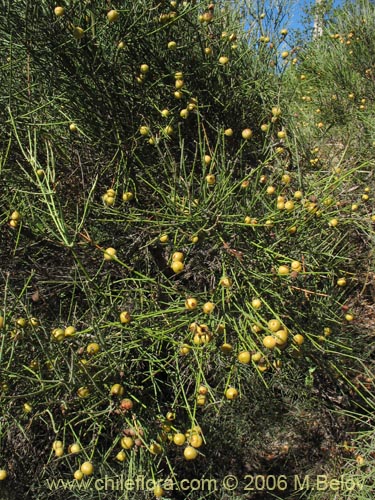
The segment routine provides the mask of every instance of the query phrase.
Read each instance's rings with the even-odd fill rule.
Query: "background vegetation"
[[[363,485],[350,493],[352,499],[370,498],[374,479],[373,444],[374,212],[374,6],[366,1],[346,4],[327,25],[321,38],[296,45],[285,27],[288,4],[276,3],[177,1],[102,2],[13,0],[1,2],[0,31],[1,62],[0,83],[1,144],[0,239],[1,257],[0,438],[0,498],[61,499],[68,498],[271,498],[336,499],[334,490],[294,489],[293,476],[353,477]],[[240,478],[237,490],[208,492],[200,490],[100,491],[90,487],[89,479],[131,477],[141,474],[156,481],[207,478],[221,480],[230,473]],[[288,476],[287,488],[276,491],[247,491],[245,476]]]

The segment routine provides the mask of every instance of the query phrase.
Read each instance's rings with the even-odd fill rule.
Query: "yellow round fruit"
[[[125,202],[127,202],[131,201],[134,197],[134,193],[129,191],[125,192],[124,192],[122,196],[122,200]]]
[[[293,211],[295,207],[294,202],[291,200],[289,200],[285,202],[284,206],[285,210],[289,211]]]
[[[209,314],[212,313],[215,307],[215,304],[211,302],[207,302],[203,305],[202,309],[205,314]]]
[[[13,211],[11,215],[10,214],[10,219],[13,220],[19,221],[21,218],[21,214],[17,211]]]
[[[117,253],[115,249],[111,247],[110,247],[106,249],[104,253],[104,260],[106,260],[108,261],[116,259],[116,253]]]
[[[281,324],[279,320],[276,319],[272,319],[268,321],[268,328],[271,332],[275,332],[281,329]]]
[[[290,184],[291,180],[291,176],[288,174],[283,174],[281,178],[281,182],[285,185],[286,185]]]
[[[341,287],[345,286],[347,282],[346,283],[346,278],[344,277],[340,277],[342,278],[338,278],[336,284],[337,282],[337,285]]]
[[[143,64],[140,66],[140,70],[141,74],[145,74],[149,72],[149,66],[147,64]]]
[[[117,10],[113,9],[107,13],[107,18],[109,22],[114,22],[118,20],[119,16],[119,12]]]
[[[69,446],[68,451],[73,454],[78,454],[81,450],[81,448],[79,444],[77,443],[73,443],[73,444]]]
[[[150,453],[154,454],[155,455],[160,455],[162,452],[162,448],[160,444],[155,442],[151,444],[149,448]]]
[[[274,107],[272,107],[271,112],[274,117],[277,117],[281,115],[281,111],[280,107],[276,106]]]
[[[189,442],[189,444],[195,448],[198,448],[202,446],[203,442],[203,440],[201,436],[197,433],[193,433],[190,437]]]
[[[260,372],[264,372],[268,370],[269,366],[266,362],[265,364],[260,364],[258,365],[258,369]]]
[[[84,35],[84,31],[83,28],[79,27],[74,27],[73,32],[73,36],[76,40],[80,40]]]
[[[88,344],[86,349],[88,354],[93,355],[97,354],[100,350],[100,345],[97,343],[93,342]]]
[[[234,136],[233,135],[233,129],[231,128],[226,129],[224,131],[224,135],[228,137]]]
[[[225,354],[227,354],[231,353],[233,349],[232,345],[228,343],[223,343],[221,347],[221,351]]]
[[[288,57],[289,56],[289,52],[288,51],[284,51],[281,53],[281,57],[284,59]]]
[[[67,326],[64,331],[64,336],[66,337],[70,337],[74,336],[76,332],[76,328],[73,326]]]
[[[178,445],[176,446],[181,446],[185,443],[186,439],[185,435],[182,433],[176,433],[175,435],[174,433],[173,440],[174,444]]]
[[[174,132],[174,130],[172,126],[169,125],[167,126],[163,129],[165,134],[169,136],[171,136]]]
[[[262,123],[260,127],[262,132],[267,132],[269,129],[269,124],[265,123]]]
[[[220,279],[220,283],[223,287],[228,288],[232,286],[232,282],[231,278],[225,276]]]
[[[339,222],[337,218],[334,218],[330,220],[328,224],[329,224],[330,227],[335,227],[337,226]]]
[[[238,396],[238,391],[237,389],[233,387],[229,387],[226,391],[225,393],[225,397],[229,400],[233,400],[237,398]]]
[[[184,260],[184,256],[183,252],[174,252],[172,256],[172,261],[176,261],[183,262]]]
[[[266,189],[266,193],[269,195],[271,195],[275,193],[275,187],[273,186],[268,186]]]
[[[81,470],[76,470],[73,475],[74,479],[78,481],[82,480],[84,475]]]
[[[121,384],[117,383],[115,384],[113,384],[110,390],[110,394],[116,396],[123,396],[124,392],[125,392],[124,388]]]
[[[208,174],[206,177],[206,181],[208,185],[212,185],[211,186],[216,184],[216,176],[213,174]]]
[[[80,471],[86,476],[92,475],[94,470],[92,463],[87,461],[87,462],[82,463],[80,467]]]
[[[153,492],[155,497],[158,498],[163,497],[165,492],[161,485],[158,484],[154,486]]]
[[[124,450],[122,450],[117,453],[116,458],[118,461],[123,462],[126,460],[126,454]]]
[[[169,237],[168,234],[163,234],[159,237],[159,241],[162,243],[165,243],[169,241]]]
[[[88,388],[83,386],[77,390],[77,394],[79,398],[83,399],[88,397],[90,394],[90,392]]]
[[[173,261],[171,265],[171,268],[175,274],[178,274],[182,272],[184,268],[184,263],[180,261]]]
[[[331,335],[332,331],[333,330],[329,327],[325,327],[323,331],[324,335],[325,336],[327,337]]]
[[[57,440],[52,443],[52,448],[55,452],[57,448],[62,448],[63,446],[63,442],[61,440]]]
[[[293,337],[293,339],[294,343],[295,343],[300,346],[301,345],[304,343],[304,336],[300,334],[295,334]]]
[[[260,309],[260,308],[262,305],[262,301],[258,298],[254,298],[251,303],[251,304],[254,309]]]
[[[24,403],[23,407],[23,411],[26,413],[30,413],[33,409],[31,405],[30,404],[26,402],[27,403]]]
[[[140,126],[139,131],[141,135],[145,136],[149,135],[150,131],[149,127],[144,125],[142,126]]]
[[[198,304],[198,302],[196,298],[190,297],[186,299],[185,304],[185,308],[189,310],[192,310],[196,308]]]
[[[292,261],[291,266],[292,271],[299,272],[301,272],[302,268],[302,264],[298,261]]]
[[[247,128],[242,131],[242,138],[246,140],[249,140],[253,135],[253,133],[251,129]]]
[[[204,158],[204,162],[206,166],[210,165],[211,161],[212,161],[212,157],[209,155],[205,155]]]
[[[345,320],[349,322],[354,320],[354,315],[350,313],[347,313],[345,316]]]
[[[122,311],[119,316],[120,322],[123,324],[128,324],[131,320],[131,316],[129,312],[127,311]]]
[[[198,451],[193,447],[191,446],[187,446],[184,450],[184,458],[187,460],[192,460],[196,459],[198,455]]]
[[[262,353],[258,351],[259,352],[257,352],[253,354],[252,355],[252,360],[255,362],[259,362],[262,358]]]
[[[289,267],[285,265],[280,265],[278,269],[278,274],[282,276],[284,276],[288,275],[290,271]]]
[[[64,453],[63,448],[57,448],[55,451],[55,456],[59,458],[63,456]]]
[[[134,445],[134,440],[129,436],[124,436],[121,440],[121,447],[124,449],[131,449]]]
[[[64,7],[60,6],[56,6],[58,7],[55,7],[54,12],[57,17],[60,17],[64,15],[65,11]]]
[[[287,330],[282,329],[275,332],[274,335],[276,339],[276,344],[279,346],[285,345],[288,339],[288,334]]]
[[[180,348],[179,352],[180,354],[181,355],[185,356],[190,353],[191,347],[191,346],[187,344],[183,344]]]
[[[276,338],[270,335],[268,335],[263,338],[263,343],[264,347],[265,347],[272,350],[273,349],[276,347],[277,341],[276,343]]]
[[[202,385],[201,385],[198,390],[198,394],[203,395],[207,395],[208,393],[208,388],[206,386]]]
[[[16,325],[21,328],[24,328],[27,324],[27,320],[24,318],[18,318],[16,321]]]
[[[228,64],[229,60],[229,58],[225,56],[221,56],[219,59],[219,64],[224,65]]]
[[[206,395],[199,394],[196,399],[196,402],[198,406],[204,406],[206,403]]]
[[[237,358],[240,363],[245,364],[249,364],[251,360],[251,353],[248,351],[242,351],[238,354]]]

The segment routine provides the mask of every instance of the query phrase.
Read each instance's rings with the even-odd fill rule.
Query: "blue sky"
[[[294,6],[292,10],[293,14],[290,21],[289,28],[292,29],[301,29],[302,27],[301,21],[304,16],[303,10],[307,5],[311,5],[312,2],[313,4],[313,0],[296,0]],[[343,2],[343,0],[334,0],[333,5],[334,3],[334,7],[336,7],[340,6]]]

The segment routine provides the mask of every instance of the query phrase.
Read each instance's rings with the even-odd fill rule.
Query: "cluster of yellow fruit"
[[[142,439],[143,433],[142,429],[127,428],[124,431],[125,436],[122,437],[120,441],[120,445],[122,449],[116,454],[116,460],[123,462],[127,459],[127,456],[125,450],[130,451],[134,448],[138,448],[144,446]]]
[[[140,72],[139,74],[136,78],[137,83],[141,85],[143,84],[146,79],[147,75],[148,74],[150,69],[148,64],[143,63],[145,64],[141,64],[140,68]]]
[[[190,331],[193,335],[193,343],[196,345],[201,345],[206,344],[211,341],[213,337],[212,332],[209,331],[209,329],[208,325],[204,324],[198,324],[194,322],[190,324],[189,329]]]
[[[292,273],[291,272],[295,275],[297,274],[295,273],[300,273],[302,270],[302,263],[296,260],[292,260],[290,267],[287,265],[281,265],[279,266],[277,271],[279,276],[287,276]]]
[[[21,214],[17,211],[13,211],[10,216],[9,225],[9,226],[13,228],[17,228],[21,220]]]
[[[184,449],[183,455],[186,460],[193,460],[197,458],[198,454],[197,450],[201,447],[203,443],[202,430],[200,426],[196,425],[189,429],[184,433],[175,429],[172,430],[170,423],[174,420],[175,416],[174,412],[168,412],[167,417],[167,422],[163,424],[161,433],[158,437],[159,442],[168,442],[173,443],[177,446],[181,447],[182,446],[187,445]],[[158,445],[158,443],[154,443],[154,445]],[[169,415],[172,418],[168,418]],[[159,450],[162,450],[161,446]]]
[[[32,317],[28,319],[22,317],[18,317],[20,318],[15,319],[15,325],[16,329],[11,331],[11,335],[12,337],[18,333],[20,329],[24,329],[28,327],[35,327],[39,326],[39,321],[36,317]],[[3,328],[5,324],[5,320],[3,316],[0,316],[0,329],[2,329]]]
[[[62,342],[65,338],[74,336],[76,333],[76,328],[73,326],[69,326],[64,329],[62,328],[54,328],[51,333],[52,339],[58,342]]]
[[[172,261],[171,268],[173,272],[177,274],[181,273],[184,269],[184,255],[183,253],[178,251],[178,252],[173,253],[172,257]]]
[[[102,197],[102,199],[105,205],[108,206],[113,206],[115,203],[116,192],[111,187],[109,190],[108,188],[106,192]]]
[[[115,190],[111,189],[110,187],[102,197],[103,203],[107,206],[112,206],[115,204],[116,194]],[[125,191],[122,196],[122,201],[127,202],[131,201],[134,197],[134,193],[130,191]]]
[[[53,442],[52,447],[56,457],[62,457],[64,453],[64,449],[63,442],[59,440]],[[80,445],[78,443],[74,443],[68,446],[68,453],[71,454],[76,454],[80,453],[81,449]]]
[[[78,481],[82,480],[84,476],[89,476],[93,474],[94,470],[93,464],[89,461],[85,461],[80,465],[79,469],[76,470],[73,475],[74,479],[78,480]],[[61,458],[64,454],[64,447],[62,441],[57,440],[52,443],[52,449],[54,453],[57,458]],[[68,454],[75,455],[79,454],[81,451],[81,446],[77,443],[72,443],[68,448]]]

